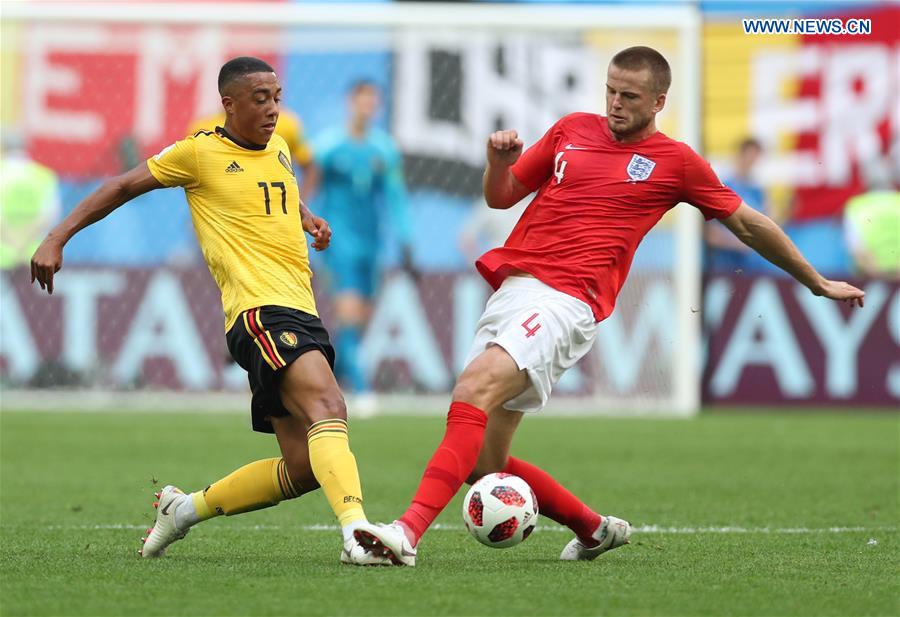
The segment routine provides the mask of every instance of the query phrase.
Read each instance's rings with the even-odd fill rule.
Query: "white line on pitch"
[[[713,527],[670,527],[655,525],[645,525],[633,527],[633,533],[698,535],[707,534],[818,534],[856,532],[896,531],[898,527],[888,526],[825,527],[819,528],[797,527],[778,528],[729,526]],[[218,530],[249,531],[339,531],[338,525],[313,524],[297,526],[263,525],[236,525],[232,527],[222,527]],[[152,523],[144,525],[124,524],[62,525],[50,525],[45,528],[51,530],[146,530]],[[555,525],[539,525],[536,531],[559,532],[571,533],[568,528]],[[431,529],[442,531],[461,531],[465,529],[462,525],[436,524]]]

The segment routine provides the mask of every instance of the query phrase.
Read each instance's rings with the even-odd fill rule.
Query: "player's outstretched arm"
[[[493,132],[487,140],[487,163],[483,178],[483,191],[488,206],[493,209],[507,209],[514,205],[531,192],[511,173],[510,168],[518,159],[523,149],[523,142],[514,130],[507,130]]]
[[[788,273],[818,296],[824,296],[835,300],[848,301],[852,305],[863,306],[864,292],[845,282],[825,279],[806,260],[794,244],[775,222],[743,202],[736,211],[722,221],[741,241],[768,260]]]
[[[124,174],[109,179],[83,200],[55,227],[51,230],[35,252],[31,261],[31,283],[37,280],[41,288],[53,293],[53,276],[61,269],[63,260],[62,255],[65,244],[80,230],[102,219],[120,206],[140,195],[163,186],[151,173],[145,161]]]

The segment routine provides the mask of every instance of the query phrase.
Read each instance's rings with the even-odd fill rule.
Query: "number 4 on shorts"
[[[539,313],[534,313],[525,321],[521,325],[526,331],[525,337],[528,338],[534,336],[536,332],[540,329],[541,325],[542,324],[538,323],[532,327],[529,325],[538,317]]]

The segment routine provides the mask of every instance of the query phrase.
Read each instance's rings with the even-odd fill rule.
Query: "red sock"
[[[591,536],[601,523],[602,517],[593,511],[542,469],[516,458],[510,457],[503,471],[521,477],[530,485],[534,492],[538,502],[539,514],[549,518],[572,529],[581,540],[589,545],[596,543]]]
[[[414,534],[414,545],[438,515],[454,496],[476,465],[483,441],[487,417],[483,411],[472,405],[460,402],[453,402],[450,407],[444,438],[427,465],[420,484],[409,508],[398,520]]]

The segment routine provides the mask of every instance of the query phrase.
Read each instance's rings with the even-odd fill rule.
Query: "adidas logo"
[[[235,160],[225,169],[225,173],[235,173],[242,172],[245,170],[239,166]]]

